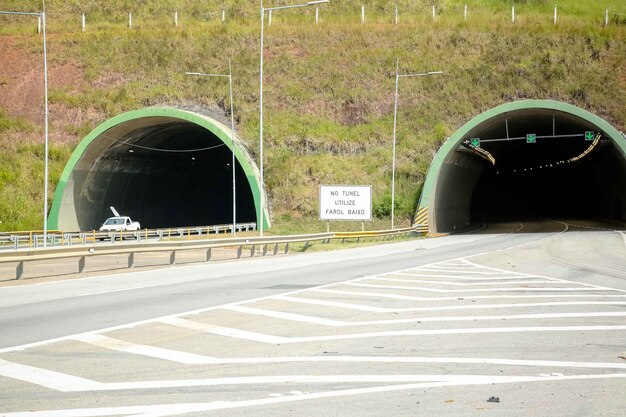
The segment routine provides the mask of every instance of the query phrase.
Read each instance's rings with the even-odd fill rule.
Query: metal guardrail
[[[212,249],[237,247],[236,258],[242,258],[244,248],[249,249],[250,257],[256,256],[258,250],[263,256],[267,255],[271,247],[271,253],[277,255],[282,244],[284,253],[288,253],[290,243],[304,243],[304,250],[311,246],[311,242],[320,242],[327,243],[335,239],[341,239],[343,243],[348,239],[354,239],[358,242],[367,238],[374,239],[389,239],[412,234],[427,234],[427,226],[419,225],[415,227],[391,230],[360,232],[342,232],[284,236],[240,237],[205,240],[149,241],[122,242],[116,243],[111,242],[97,245],[95,243],[76,246],[66,246],[30,248],[25,250],[5,251],[0,251],[0,264],[15,263],[15,279],[23,279],[25,264],[30,262],[71,258],[78,258],[78,273],[85,272],[87,258],[105,255],[127,255],[127,268],[133,268],[135,264],[135,255],[140,253],[157,252],[170,252],[169,265],[176,264],[176,252],[192,250],[206,250],[206,261],[210,261],[212,257]]]
[[[185,228],[179,227],[163,229],[145,229],[136,231],[114,232],[101,232],[97,231],[83,232],[66,232],[55,230],[48,230],[47,237],[46,247],[89,245],[99,242],[112,242],[133,239],[138,241],[151,240],[190,239],[194,236],[201,236],[211,234],[215,235],[232,233],[233,227],[231,223],[227,225],[220,225],[189,227]],[[29,231],[21,232],[0,233],[0,250],[17,250],[27,248],[39,248],[43,246],[43,231]],[[256,223],[240,223],[235,226],[235,232],[256,231]]]

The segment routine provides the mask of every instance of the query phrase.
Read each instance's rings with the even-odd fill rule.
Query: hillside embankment
[[[539,1],[520,2],[514,23],[506,2],[482,0],[463,17],[463,2],[438,1],[435,20],[426,6],[399,1],[399,22],[395,23],[393,2],[369,1],[364,24],[359,2],[341,2],[323,9],[317,25],[314,10],[276,12],[265,27],[264,128],[265,176],[275,225],[280,230],[298,230],[325,229],[317,218],[319,184],[372,184],[374,215],[386,225],[391,202],[391,153],[396,59],[402,73],[443,70],[444,76],[402,79],[399,87],[396,213],[400,225],[408,224],[433,155],[446,138],[475,115],[503,103],[521,99],[551,99],[571,103],[603,117],[621,131],[626,131],[626,8],[621,1],[605,2],[612,7],[606,27],[604,4],[569,1],[559,9],[559,20],[554,25],[551,2]],[[185,71],[228,72],[228,58],[232,58],[236,128],[254,155],[259,156],[259,11],[257,2],[211,2],[203,8],[192,2],[142,2],[141,6],[109,1],[105,10],[92,3],[48,2],[48,51],[50,86],[50,200],[62,170],[76,144],[98,124],[125,111],[155,105],[202,105],[226,113],[229,108],[227,80],[188,78]],[[41,36],[36,33],[36,22],[1,16],[0,43],[0,230],[41,229],[43,198],[43,68]],[[4,1],[1,8],[24,9],[23,2]],[[125,10],[133,9],[133,27],[129,29]],[[173,25],[172,14],[180,6],[178,28]],[[87,14],[86,31],[81,31],[80,14]],[[221,21],[221,9],[226,9],[226,21]]]

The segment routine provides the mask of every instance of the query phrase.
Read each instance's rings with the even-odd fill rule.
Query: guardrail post
[[[170,255],[169,265],[174,265],[176,261],[176,251],[174,250],[173,249]]]
[[[286,243],[284,250],[284,253],[287,254],[289,250],[289,243]]]
[[[14,236],[14,249],[17,250],[19,249],[19,236],[15,235],[17,236]]]
[[[83,273],[85,270],[86,263],[86,259],[85,256],[81,256],[79,259],[78,269],[79,269],[78,273]]]
[[[277,242],[274,247],[273,254],[273,255],[277,255],[279,247],[279,245]]]
[[[254,257],[255,255],[256,245],[252,245],[250,253],[250,257]]]
[[[263,247],[263,256],[266,256],[267,254],[268,248],[268,244],[264,244]]]
[[[212,248],[208,248],[206,252],[206,260],[207,262],[211,260],[212,254]]]
[[[130,252],[128,256],[128,268],[133,268],[134,266],[135,256],[134,252]]]
[[[238,248],[237,253],[237,257],[238,259],[241,258],[242,254],[243,247],[241,244]]]
[[[86,243],[86,234],[82,233],[84,234],[81,234],[81,236],[82,244],[85,245]]]
[[[16,270],[16,279],[18,280],[22,278],[23,277],[24,269],[24,261],[20,261],[17,265]]]

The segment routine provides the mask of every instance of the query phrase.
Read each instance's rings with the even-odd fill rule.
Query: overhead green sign
[[[536,134],[532,133],[533,134],[527,134],[526,137],[526,143],[536,143]]]
[[[591,131],[586,131],[585,134],[585,140],[588,141],[593,141],[595,136],[595,132]]]
[[[470,142],[472,147],[480,147],[480,138],[471,138]]]

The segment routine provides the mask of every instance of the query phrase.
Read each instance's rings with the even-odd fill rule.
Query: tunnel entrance
[[[500,106],[473,119],[448,140],[437,155],[429,172],[417,213],[427,211],[430,231],[451,232],[465,228],[475,222],[514,221],[532,218],[561,218],[626,220],[626,138],[602,119],[574,106],[552,101],[529,100]]]
[[[233,196],[232,145],[230,129],[213,118],[200,112],[169,108],[150,108],[124,114],[108,121],[94,130],[77,148],[65,169],[56,192],[50,215],[50,227],[65,230],[97,230],[104,220],[111,215],[109,207],[114,206],[120,213],[140,222],[143,228],[161,228],[185,226],[203,226],[233,223]],[[236,216],[237,223],[258,222],[259,175],[255,165],[242,143],[235,136],[235,172]]]

